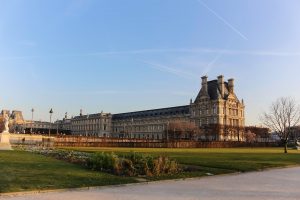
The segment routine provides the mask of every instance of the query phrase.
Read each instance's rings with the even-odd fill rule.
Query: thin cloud
[[[27,59],[48,58],[71,57],[87,57],[92,56],[118,55],[122,55],[122,54],[126,55],[131,54],[135,55],[139,54],[160,53],[179,53],[210,54],[214,54],[216,53],[229,56],[232,55],[258,56],[283,57],[296,57],[300,56],[300,51],[291,52],[279,51],[271,51],[255,50],[251,51],[237,50],[224,49],[202,48],[168,48],[164,49],[141,49],[122,51],[108,51],[80,54],[55,54],[51,55],[31,56],[10,56],[0,57],[0,60],[23,60]]]
[[[211,54],[211,53],[215,54],[215,53],[223,55],[239,55],[260,56],[274,56],[283,57],[296,56],[300,56],[300,50],[298,53],[297,51],[293,52],[280,51],[256,50],[251,51],[239,50],[224,49],[204,48],[165,48],[163,49],[141,49],[122,51],[107,51],[90,53],[82,55],[80,56],[99,56],[106,55],[137,54],[159,53],[192,53]]]
[[[230,23],[216,12],[212,9],[205,3],[201,0],[197,0],[197,1],[215,16],[221,21],[228,27],[242,38],[245,40],[248,40],[248,38],[236,28]]]
[[[208,63],[205,67],[205,69],[202,74],[208,74],[213,68],[215,63],[221,58],[223,54],[221,53],[217,54],[211,61],[211,62]]]
[[[179,77],[191,79],[197,79],[197,75],[196,77],[194,74],[184,71],[178,69],[165,65],[155,63],[147,61],[141,61],[144,63],[150,66],[150,67],[160,71],[175,75]]]

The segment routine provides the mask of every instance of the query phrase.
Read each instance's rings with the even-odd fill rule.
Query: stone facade
[[[71,119],[71,133],[75,135],[85,135],[132,138],[143,139],[165,139],[168,137],[166,133],[169,123],[174,121],[189,122],[196,124],[202,132],[201,137],[197,138],[202,140],[229,141],[244,140],[245,112],[244,114],[245,107],[244,102],[239,100],[236,95],[234,89],[234,80],[230,79],[226,83],[223,76],[219,76],[217,80],[208,81],[205,75],[202,79],[201,89],[194,102],[191,100],[189,105],[133,112],[117,114],[101,113],[90,115],[81,115]]]
[[[23,115],[21,111],[18,111],[14,110],[11,112],[8,110],[2,110],[0,116],[1,119],[6,113],[10,118],[10,132],[21,132],[25,121],[23,117]]]
[[[190,106],[189,105],[185,106],[182,106],[150,110],[134,112],[119,114],[114,114],[112,117],[112,137],[125,137],[141,139],[163,139],[166,137],[165,131],[168,127],[168,123],[172,121],[190,121]]]
[[[88,115],[83,115],[81,110],[80,115],[70,118],[67,117],[67,112],[64,120],[59,120],[54,123],[34,121],[24,121],[20,111],[14,111],[11,115],[17,123],[23,121],[23,129],[27,131],[33,129],[35,133],[47,133],[51,128],[51,133],[79,135],[86,136],[111,137],[145,139],[168,139],[169,124],[176,122],[193,123],[199,130],[199,136],[192,138],[198,140],[223,141],[240,141],[244,140],[245,113],[244,114],[245,106],[243,101],[238,99],[234,89],[234,78],[224,82],[224,77],[220,76],[215,80],[208,81],[208,76],[203,76],[202,81],[201,88],[194,102],[191,100],[189,104],[181,106],[157,109],[117,114],[103,113],[104,112]],[[175,134],[177,130],[171,131]]]
[[[202,77],[202,86],[200,91],[197,97],[193,103],[191,103],[191,117],[200,128],[205,131],[210,130],[209,140],[216,140],[220,141],[225,140],[244,140],[244,132],[243,128],[245,125],[245,112],[244,114],[245,107],[244,102],[239,100],[236,95],[234,89],[234,79],[230,79],[225,83],[224,78],[221,74],[217,80],[208,81],[206,76]]]
[[[112,119],[111,121],[112,115],[109,113],[104,113],[102,112],[100,113],[88,115],[82,115],[82,112],[80,115],[75,117],[70,120],[71,122],[71,133],[75,135],[94,136],[105,137],[110,135],[111,131],[111,125]]]

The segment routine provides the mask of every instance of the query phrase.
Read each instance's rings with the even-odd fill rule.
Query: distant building
[[[109,113],[103,113],[103,112],[95,114],[87,115],[82,115],[82,111],[81,110],[81,114],[71,119],[70,122],[71,133],[74,135],[90,136],[94,136],[103,137],[110,136],[111,132],[111,121],[112,115]]]
[[[229,79],[226,83],[223,76],[220,76],[215,80],[208,81],[208,76],[202,77],[201,88],[194,102],[191,99],[188,105],[124,113],[117,114],[113,114],[101,112],[84,116],[81,109],[79,116],[68,118],[66,114],[63,120],[58,120],[53,123],[38,121],[24,120],[21,111],[13,111],[11,115],[7,110],[2,110],[2,115],[7,112],[14,121],[13,130],[19,132],[33,133],[48,134],[50,128],[51,134],[68,134],[86,136],[109,137],[148,139],[168,139],[170,134],[176,135],[175,139],[185,139],[189,136],[183,134],[182,138],[175,133],[179,132],[174,125],[174,123],[181,124],[190,125],[197,128],[197,137],[192,138],[198,140],[221,141],[243,141],[245,130],[245,106],[243,100],[239,100],[234,89],[234,79]],[[172,123],[174,130],[170,130],[169,123]],[[189,129],[192,136],[191,132],[195,129]],[[181,134],[184,131],[180,130]]]
[[[190,106],[189,105],[185,106],[182,106],[165,108],[149,110],[117,114],[112,115],[112,137],[127,137],[141,139],[164,139],[166,136],[166,131],[165,131],[168,127],[168,123],[176,120],[179,121],[190,121]]]
[[[247,133],[249,131],[255,134],[255,141],[260,142],[270,142],[272,141],[273,143],[274,139],[272,137],[271,133],[269,129],[265,127],[250,126],[246,126],[248,127],[245,127],[245,133]]]
[[[219,141],[228,140],[232,141],[243,140],[245,121],[245,107],[244,102],[239,100],[236,95],[234,89],[234,79],[230,79],[225,83],[224,78],[221,74],[217,80],[208,81],[206,76],[202,77],[202,86],[200,91],[195,101],[190,105],[191,107],[190,118],[194,120],[204,132],[208,132],[207,136],[209,140],[215,140]]]
[[[53,134],[56,132],[53,130],[56,130],[54,124],[49,122],[42,121],[38,121],[26,120],[24,124],[23,125],[23,133],[43,134],[49,134],[49,129],[51,130],[51,134]]]
[[[291,141],[297,142],[296,141],[296,140],[300,140],[300,126],[295,126],[291,127],[289,131],[290,131],[289,138],[287,138]]]
[[[165,139],[169,123],[175,121],[191,122],[197,125],[201,129],[203,134],[198,139],[222,141],[227,140],[234,141],[243,140],[245,121],[244,111],[245,107],[244,102],[239,100],[236,95],[234,89],[234,80],[230,79],[225,83],[223,76],[219,76],[217,80],[208,81],[205,75],[202,79],[201,89],[194,102],[190,101],[189,105],[132,112],[118,114],[102,113],[87,115],[82,115],[82,110],[80,115],[71,119],[71,133],[75,135],[85,135],[102,136],[134,138],[147,139]]]
[[[22,132],[23,128],[23,125],[25,121],[24,120],[22,112],[20,111],[13,110],[10,114],[10,111],[8,110],[2,110],[0,115],[1,119],[6,113],[10,118],[10,122],[11,120],[10,127],[10,132]]]

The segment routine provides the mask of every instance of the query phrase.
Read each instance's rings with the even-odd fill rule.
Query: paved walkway
[[[106,187],[97,189],[59,192],[34,194],[12,197],[0,197],[0,199],[11,200],[81,200],[85,199],[92,200],[149,200],[194,200],[198,199],[211,200],[250,200],[300,200],[300,167],[295,167],[293,168],[278,169],[261,172],[257,172],[241,174],[210,177],[195,179],[175,181],[165,181],[146,184],[132,185],[116,187]]]

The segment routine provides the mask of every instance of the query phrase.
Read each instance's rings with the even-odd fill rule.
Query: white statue
[[[10,142],[9,125],[9,116],[6,114],[5,113],[3,117],[4,119],[4,130],[1,134],[0,132],[0,150],[12,150],[12,148]]]
[[[6,113],[4,116],[4,131],[2,132],[9,132],[9,117]]]

